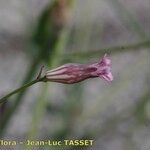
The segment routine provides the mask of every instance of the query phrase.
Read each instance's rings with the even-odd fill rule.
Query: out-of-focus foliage
[[[33,139],[55,139],[59,140],[68,139],[95,139],[93,147],[77,147],[69,146],[64,149],[121,150],[131,149],[134,150],[145,150],[150,149],[149,143],[150,137],[149,131],[150,107],[149,83],[150,47],[150,32],[149,28],[150,24],[150,4],[149,0],[91,0],[31,0],[22,1],[0,0],[0,61],[0,95],[4,95],[10,90],[31,80],[36,77],[41,66],[45,65],[45,70],[58,66],[59,64],[71,62],[89,63],[98,59],[104,54],[108,53],[112,59],[114,80],[110,85],[100,79],[93,79],[72,85],[64,85],[55,83],[41,84],[35,86],[9,99],[9,101],[0,106],[0,134],[1,138],[20,140]],[[32,149],[33,147],[18,145],[15,149]],[[63,149],[62,147],[50,147],[53,149]],[[50,149],[47,145],[43,149]],[[11,146],[4,149],[13,149]],[[36,147],[38,150],[42,147]]]

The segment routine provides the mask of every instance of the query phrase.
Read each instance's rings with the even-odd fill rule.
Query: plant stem
[[[145,40],[137,42],[132,44],[124,45],[109,47],[101,48],[97,50],[89,50],[85,52],[85,51],[76,52],[72,52],[64,54],[63,57],[69,59],[74,59],[74,61],[76,57],[78,59],[80,58],[84,59],[85,58],[94,57],[102,55],[108,51],[108,52],[112,53],[116,53],[123,52],[136,49],[137,50],[143,48],[145,48],[150,47],[150,39],[145,39]]]
[[[26,90],[25,90],[23,91],[22,92],[18,94],[9,110],[7,111],[6,112],[2,118],[1,122],[0,123],[0,138],[4,136],[3,135],[7,127],[8,123],[10,119],[14,113],[14,112],[19,106],[19,105],[22,101],[24,94],[25,96]],[[23,85],[27,83],[31,80],[37,69],[37,68],[39,65],[41,58],[40,52],[38,56],[38,57],[32,61],[32,62],[28,71],[27,72],[23,81],[22,84]]]
[[[13,95],[20,92],[33,85],[38,82],[42,82],[43,81],[44,82],[45,77],[41,77],[43,78],[36,79],[18,88],[6,95],[0,99],[0,103],[2,103],[8,100],[6,99]]]

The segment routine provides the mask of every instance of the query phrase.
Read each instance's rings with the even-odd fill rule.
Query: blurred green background
[[[0,149],[16,150],[25,149],[54,149],[76,150],[80,149],[91,150],[150,150],[150,86],[150,34],[150,0],[49,0],[28,0],[24,1],[16,0],[0,0],[0,95],[1,97],[10,91],[36,78],[41,66],[45,66],[44,71],[54,68],[62,64],[70,62],[83,63],[88,63],[99,60],[107,52],[112,60],[112,70],[114,77],[114,81],[110,84],[98,78],[88,80],[72,85],[66,85],[55,83],[37,84],[27,90],[12,97],[6,102],[0,106],[0,139],[14,140],[23,141],[27,139],[38,140],[50,139],[54,140],[75,139],[94,139],[94,145],[87,147],[76,147],[72,146],[62,147],[50,147],[46,146],[40,147],[32,147],[21,145],[4,147],[0,145]]]

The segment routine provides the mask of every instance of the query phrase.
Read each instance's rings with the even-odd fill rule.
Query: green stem
[[[146,39],[144,40],[136,43],[125,45],[123,45],[111,47],[100,48],[99,50],[89,50],[85,52],[84,50],[80,52],[72,52],[64,54],[64,58],[71,59],[80,58],[84,59],[82,58],[86,58],[98,56],[102,55],[107,52],[114,53],[123,52],[135,49],[138,50],[138,49],[150,47],[150,39]]]
[[[8,98],[13,95],[20,92],[33,85],[38,82],[40,82],[44,81],[45,77],[41,77],[43,78],[36,79],[20,87],[6,95],[0,99],[0,103],[2,103],[6,101],[7,101]]]
[[[23,91],[17,95],[17,96],[14,101],[14,102],[8,111],[6,111],[6,112],[2,118],[2,121],[0,123],[0,137],[2,137],[7,127],[8,123],[10,119],[14,113],[14,112],[18,107],[19,105],[22,101],[24,94],[25,96],[26,90]],[[27,72],[23,81],[22,84],[23,85],[30,81],[33,76],[35,73],[37,69],[37,68],[39,65],[41,58],[40,52],[38,56],[38,57],[32,61],[32,62],[28,71]]]

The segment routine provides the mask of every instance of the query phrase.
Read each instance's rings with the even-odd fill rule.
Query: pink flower
[[[107,81],[111,81],[113,80],[113,76],[111,72],[111,61],[107,56],[106,54],[105,54],[102,59],[101,58],[98,62],[90,64],[80,64],[72,63],[63,65],[57,68],[46,72],[46,77],[47,81],[52,81],[62,83],[71,84],[79,82],[89,78],[92,78],[99,77],[106,80]]]

